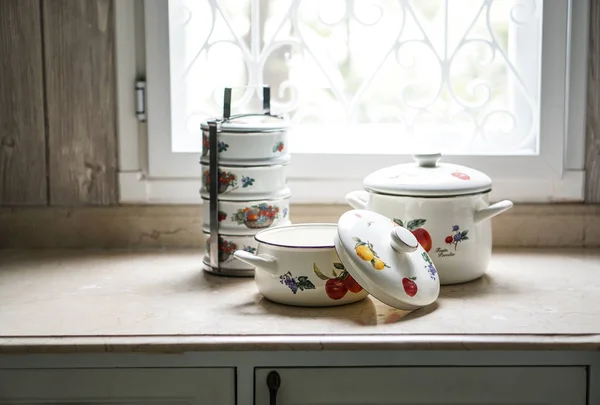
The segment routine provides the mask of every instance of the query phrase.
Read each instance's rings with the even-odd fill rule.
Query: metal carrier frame
[[[223,123],[239,118],[247,116],[254,116],[258,114],[243,114],[231,115],[231,98],[232,88],[224,88],[224,94],[223,117],[207,120],[209,128],[209,181],[211,185],[209,192],[209,209],[210,241],[209,245],[210,259],[210,267],[213,272],[225,275],[219,265],[219,232],[218,209],[219,198],[218,185],[219,175],[218,130]],[[263,86],[263,115],[265,115],[281,118],[280,116],[271,114],[270,97],[270,86]],[[240,274],[247,272],[240,270]]]

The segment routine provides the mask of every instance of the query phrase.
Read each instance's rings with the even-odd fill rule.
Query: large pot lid
[[[226,120],[219,123],[219,131],[226,132],[242,132],[246,133],[259,132],[269,132],[282,131],[287,129],[288,125],[287,121],[283,118],[275,115],[259,114],[240,114],[242,115],[232,116]],[[209,130],[208,122],[201,122],[201,129],[205,131]]]
[[[491,189],[492,181],[487,175],[474,169],[459,165],[439,162],[441,158],[441,153],[413,155],[414,163],[396,165],[375,171],[364,179],[364,187],[369,191],[379,193],[395,195],[433,197],[465,195],[486,192]]]
[[[386,304],[402,310],[413,310],[433,303],[438,297],[440,289],[439,278],[432,260],[410,231],[396,224],[387,217],[368,210],[349,210],[340,217],[335,238],[335,248],[346,270],[363,288],[376,298]]]

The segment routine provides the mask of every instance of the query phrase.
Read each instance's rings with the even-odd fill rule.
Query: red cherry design
[[[432,247],[432,239],[428,231],[423,228],[418,228],[412,231],[411,231],[419,243],[423,247],[426,252],[430,251]]]
[[[418,289],[417,285],[413,280],[417,279],[415,278],[417,277],[407,278],[406,277],[402,279],[402,283],[405,291],[408,296],[410,297],[414,297],[417,293]]]
[[[458,179],[465,180],[470,180],[470,176],[464,173],[460,172],[454,172],[450,174]]]
[[[350,274],[348,274],[347,278],[343,280],[343,284],[350,292],[354,293],[358,293],[363,290],[363,289]]]
[[[452,243],[453,241],[453,237],[451,236],[447,236],[445,239],[445,243],[448,244]]]
[[[330,298],[334,300],[338,300],[342,298],[347,294],[348,288],[344,284],[342,280],[336,279],[330,279],[326,281],[325,289],[326,293]]]

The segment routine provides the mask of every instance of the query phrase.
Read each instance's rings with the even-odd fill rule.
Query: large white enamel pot
[[[440,163],[441,154],[414,155],[416,163],[399,165],[379,170],[366,177],[364,181],[365,190],[354,191],[346,195],[346,202],[355,209],[366,209],[382,214],[413,233],[421,245],[430,255],[438,270],[441,284],[453,284],[466,282],[479,278],[487,271],[492,254],[492,231],[491,218],[511,208],[514,204],[506,199],[489,205],[489,192],[491,188],[491,179],[486,175],[476,170],[462,166],[446,163]]]

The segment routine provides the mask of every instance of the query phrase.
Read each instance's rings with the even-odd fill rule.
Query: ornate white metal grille
[[[537,153],[539,138],[539,93],[542,22],[542,0],[175,0],[169,0],[169,31],[172,123],[174,151],[200,151],[199,124],[208,117],[221,114],[222,88],[234,86],[241,89],[233,107],[236,112],[260,111],[261,85],[271,85],[274,111],[288,114],[296,125],[296,146],[308,152],[317,142],[329,152],[366,152],[372,150],[361,145],[365,138],[407,149],[428,147],[448,153],[519,154]]]

